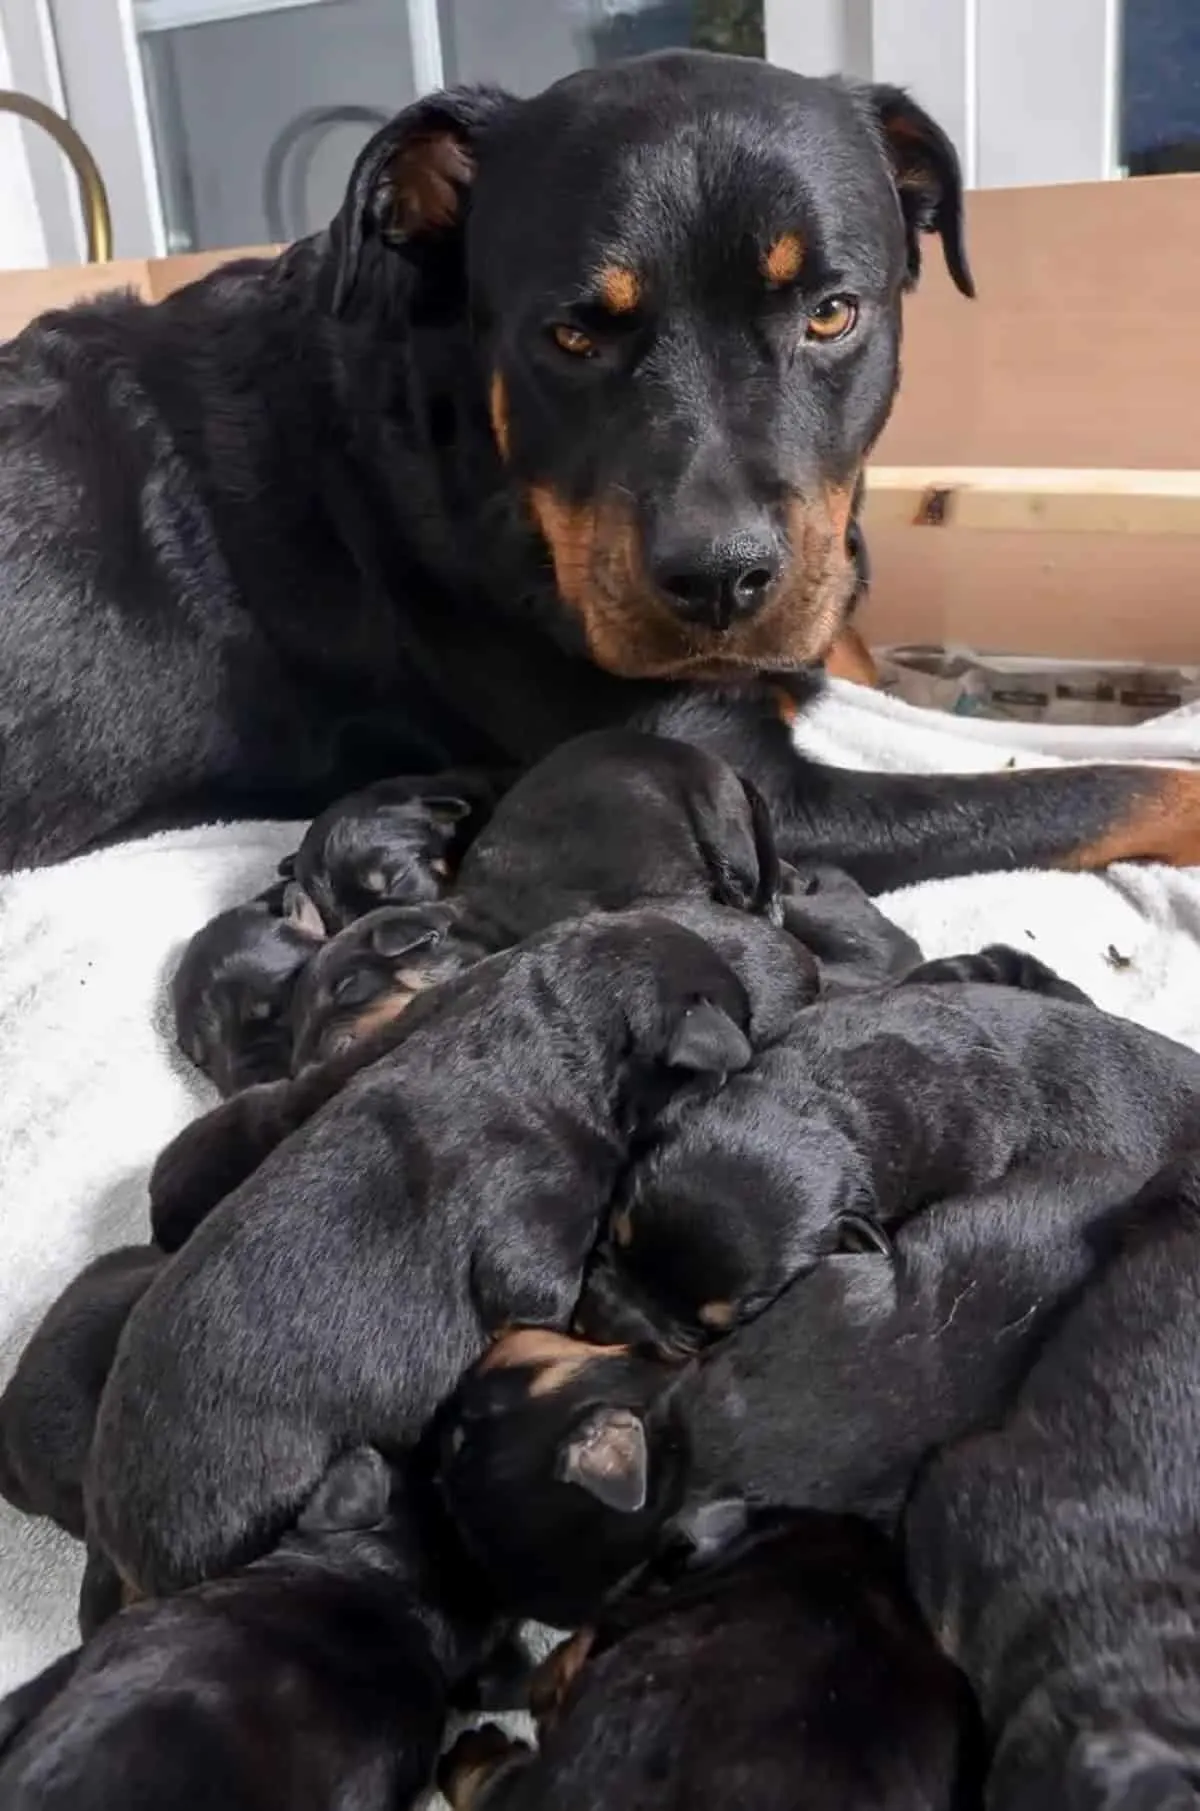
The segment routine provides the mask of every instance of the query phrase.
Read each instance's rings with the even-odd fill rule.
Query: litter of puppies
[[[1200,1350],[1192,1325],[1200,1268],[1200,1056],[1100,1010],[1031,955],[1001,946],[929,962],[844,873],[780,862],[766,809],[731,766],[683,742],[631,730],[584,734],[503,790],[464,774],[377,787],[322,815],[273,887],[200,930],[181,958],[173,994],[180,1045],[226,1097],[164,1150],[151,1177],[147,1244],[94,1262],[48,1311],[0,1399],[0,1495],[87,1543],[80,1646],[0,1704],[1,1811],[105,1811],[151,1803],[195,1811],[405,1811],[439,1781],[455,1811],[683,1811],[1146,1810],[1200,1803],[1200,1607],[1194,1565]],[[530,1706],[537,1746],[456,1715]],[[536,1670],[518,1641],[527,1618],[568,1632]]]

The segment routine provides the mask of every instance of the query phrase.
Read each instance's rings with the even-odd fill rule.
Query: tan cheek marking
[[[614,1216],[612,1230],[614,1242],[621,1248],[627,1248],[631,1245],[633,1238],[633,1226],[631,1216],[628,1210],[623,1210]]]
[[[868,687],[878,687],[879,674],[870,652],[857,630],[848,626],[834,644],[825,663],[827,672],[832,676],[855,682]]]
[[[631,313],[638,305],[641,294],[640,282],[636,273],[627,267],[613,265],[601,270],[598,286],[601,298],[606,309],[615,314]]]
[[[489,412],[494,438],[502,459],[508,461],[510,448],[509,415],[507,392],[503,377],[497,371],[492,377],[489,394]]]
[[[797,232],[789,232],[780,236],[769,249],[762,264],[763,275],[772,287],[780,287],[795,280],[803,264],[805,249],[803,240]]]
[[[530,1710],[540,1727],[556,1715],[587,1660],[595,1639],[594,1630],[584,1628],[554,1649],[536,1670],[530,1681]]]

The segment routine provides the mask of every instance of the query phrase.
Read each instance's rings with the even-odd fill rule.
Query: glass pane
[[[136,0],[135,10],[170,251],[251,246],[297,237],[326,224],[338,207],[354,156],[375,127],[416,97],[409,0]],[[578,67],[677,44],[763,55],[763,0],[437,0],[445,81],[491,81],[526,95]]]
[[[1123,22],[1120,162],[1131,176],[1200,170],[1200,0],[1125,0]]]

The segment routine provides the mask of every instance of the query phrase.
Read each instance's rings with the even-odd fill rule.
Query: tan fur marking
[[[595,1639],[595,1630],[584,1628],[563,1642],[551,1652],[535,1671],[530,1681],[529,1695],[530,1709],[538,1725],[540,1735],[545,1733],[545,1727],[557,1717],[577,1677],[584,1667]]]
[[[623,1210],[614,1216],[612,1224],[612,1236],[618,1247],[626,1248],[631,1245],[633,1238],[633,1227],[632,1218],[629,1210]]]
[[[713,1301],[702,1306],[697,1313],[697,1317],[704,1326],[718,1330],[729,1328],[733,1324],[735,1310],[732,1303],[725,1301]]]
[[[614,314],[626,314],[636,309],[641,298],[641,286],[636,272],[626,267],[613,265],[602,269],[599,278],[599,290],[605,309]]]
[[[1157,860],[1176,866],[1200,865],[1200,772],[1169,770],[1146,776],[1146,791],[1132,803],[1126,816],[1101,836],[1064,859],[1062,865],[1069,869],[1094,870],[1122,860]]]
[[[832,676],[873,688],[879,685],[879,673],[870,652],[858,631],[851,626],[847,626],[832,646],[825,663],[827,672]]]
[[[503,377],[498,371],[492,375],[489,393],[489,412],[494,438],[502,459],[507,462],[510,452],[510,434],[507,390]]]
[[[628,1351],[628,1346],[598,1346],[570,1338],[551,1329],[524,1328],[505,1333],[497,1338],[479,1363],[478,1369],[482,1372],[498,1368],[527,1368],[535,1370],[537,1374],[530,1386],[530,1397],[540,1397],[566,1386],[579,1372],[598,1359],[618,1356]]]
[[[804,262],[805,246],[802,237],[795,231],[782,234],[769,249],[762,263],[762,273],[772,287],[781,287],[795,280]]]

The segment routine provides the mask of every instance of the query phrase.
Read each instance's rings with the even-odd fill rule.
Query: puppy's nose
[[[774,535],[765,527],[739,530],[717,539],[665,538],[653,550],[650,564],[653,578],[680,619],[722,632],[761,609],[783,566],[782,552]]]

